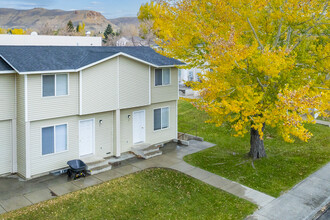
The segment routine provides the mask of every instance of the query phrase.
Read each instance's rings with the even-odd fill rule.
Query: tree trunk
[[[260,139],[260,136],[258,130],[256,130],[252,127],[251,126],[250,141],[250,149],[249,156],[253,158],[254,159],[263,158],[261,157],[266,157],[266,153],[264,147],[264,141]],[[265,124],[264,123],[262,130],[263,132],[265,128]]]

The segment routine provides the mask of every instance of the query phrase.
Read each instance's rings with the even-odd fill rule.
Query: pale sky
[[[103,14],[107,18],[127,17],[131,17],[136,16],[141,4],[144,3],[149,2],[149,0],[0,0],[0,8],[28,9],[39,7],[50,9],[73,10],[92,10],[97,11]]]

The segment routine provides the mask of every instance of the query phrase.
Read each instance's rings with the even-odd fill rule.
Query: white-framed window
[[[42,75],[42,95],[43,97],[58,96],[68,95],[68,74],[45,74],[47,75]]]
[[[56,153],[62,152],[67,150],[67,124],[60,124],[62,125],[57,125],[53,126],[45,127],[42,128],[42,155],[46,155]]]
[[[155,69],[155,86],[170,85],[171,78],[170,73],[170,68],[162,68],[160,69]]]
[[[169,107],[162,107],[164,108],[160,108],[154,109],[154,131],[159,130],[165,129],[169,127]]]

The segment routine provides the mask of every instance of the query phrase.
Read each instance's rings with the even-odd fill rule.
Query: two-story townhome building
[[[32,178],[66,166],[67,161],[74,159],[96,156],[103,158],[113,156],[120,157],[122,153],[131,151],[133,147],[143,144],[154,145],[176,139],[177,133],[178,70],[175,66],[183,64],[175,59],[164,57],[148,47],[82,47],[60,46],[0,46],[0,175],[11,173],[16,173],[25,178]]]

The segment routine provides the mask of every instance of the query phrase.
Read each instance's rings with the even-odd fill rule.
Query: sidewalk
[[[183,156],[194,153],[215,145],[207,142],[190,141],[190,146],[186,147],[181,147],[174,144],[169,144],[162,149],[163,155],[148,160],[138,159],[131,159],[121,166],[105,172],[72,181],[67,179],[66,175],[56,176],[45,176],[27,181],[23,181],[18,178],[0,178],[0,214],[5,212],[10,211],[53,198],[94,185],[148,168],[159,167],[174,169],[198,179],[213,186],[235,195],[256,204],[260,207],[263,207],[275,199],[265,194],[219,176],[188,164],[183,161]]]
[[[285,219],[287,220],[312,219],[315,214],[323,207],[330,202],[330,163],[329,163],[323,167],[316,172],[312,174],[308,177],[295,186],[287,193],[274,200],[267,205],[262,208],[258,210],[251,216],[246,219],[250,220],[254,219],[265,220],[272,220]]]

